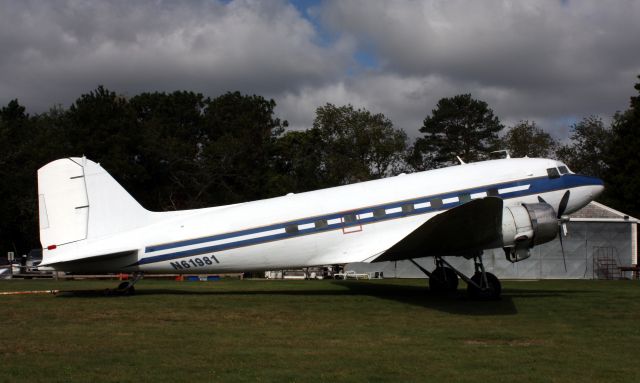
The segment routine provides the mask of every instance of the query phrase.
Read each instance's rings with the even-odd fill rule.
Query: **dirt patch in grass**
[[[547,341],[540,339],[515,339],[511,340],[499,339],[467,339],[463,340],[464,345],[481,346],[502,346],[519,347],[542,346],[548,343]]]

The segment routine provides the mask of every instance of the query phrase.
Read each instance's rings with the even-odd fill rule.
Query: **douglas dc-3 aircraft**
[[[100,165],[85,158],[63,158],[50,163],[38,170],[40,239],[43,247],[43,265],[61,271],[90,273],[132,272],[136,277],[117,288],[120,293],[133,293],[133,284],[145,273],[217,273],[297,268],[320,265],[407,260],[428,256],[434,257],[436,268],[430,272],[420,267],[429,277],[430,290],[449,291],[458,289],[458,276],[466,282],[470,296],[488,299],[500,297],[500,281],[483,267],[482,250],[503,247],[508,261],[517,262],[529,257],[532,246],[554,240],[567,214],[580,209],[602,192],[604,183],[599,179],[572,173],[563,163],[551,159],[509,158],[466,164],[337,187],[238,204],[193,210],[166,212],[150,212],[137,203]],[[445,260],[444,256],[461,256],[474,261],[476,273],[470,278],[454,268]]]

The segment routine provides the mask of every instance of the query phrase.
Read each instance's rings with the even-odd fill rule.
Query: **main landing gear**
[[[467,283],[467,293],[471,298],[483,300],[496,300],[500,298],[501,292],[501,284],[498,278],[493,274],[485,271],[482,261],[482,254],[474,257],[474,264],[475,272],[474,274]],[[461,275],[465,281],[467,278]]]
[[[451,293],[457,291],[459,281],[458,276],[467,283],[467,292],[470,298],[482,300],[496,300],[500,298],[501,292],[501,285],[499,279],[491,273],[485,271],[482,259],[482,253],[473,256],[475,273],[470,278],[463,274],[441,257],[435,257],[436,268],[430,273],[411,258],[410,261],[429,277],[429,286],[431,291],[435,293]]]
[[[139,272],[134,273],[132,278],[119,284],[116,289],[109,289],[105,292],[109,295],[113,295],[128,296],[135,294],[135,289],[134,284],[143,278],[143,273]]]

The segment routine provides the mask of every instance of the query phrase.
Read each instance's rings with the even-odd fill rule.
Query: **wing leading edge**
[[[371,262],[393,261],[423,257],[427,256],[466,255],[475,253],[481,250],[498,246],[501,242],[502,232],[503,200],[492,196],[481,199],[473,200],[467,203],[449,210],[433,217],[387,250]]]

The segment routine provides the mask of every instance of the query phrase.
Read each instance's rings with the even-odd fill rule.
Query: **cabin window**
[[[316,229],[320,229],[324,228],[328,226],[328,223],[326,219],[322,219],[314,222],[315,226]]]
[[[462,203],[470,202],[471,198],[470,194],[461,194],[459,197],[459,202]]]
[[[343,217],[343,222],[346,223],[353,223],[357,221],[357,218],[355,214],[348,214]]]
[[[409,214],[413,212],[414,211],[414,207],[413,204],[404,204],[406,205],[402,205],[402,212],[405,214]]]
[[[434,209],[438,209],[442,207],[443,203],[441,198],[435,198],[430,201],[430,206]]]
[[[383,218],[384,218],[386,213],[384,208],[377,208],[379,209],[375,209],[373,212],[374,217],[378,219]]]
[[[558,167],[560,174],[564,175],[565,174],[569,173],[568,168],[565,166],[563,165]]]
[[[298,226],[296,225],[288,225],[290,226],[286,226],[285,229],[286,233],[290,234],[294,234],[298,232]]]
[[[551,179],[560,177],[560,175],[557,168],[553,167],[554,168],[549,168],[547,169],[548,177],[551,178]]]
[[[487,190],[487,196],[491,196],[495,197],[499,195],[498,189],[494,188],[491,188]]]

